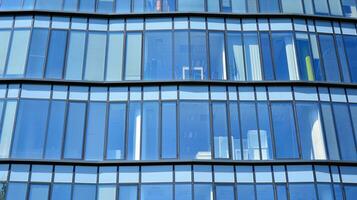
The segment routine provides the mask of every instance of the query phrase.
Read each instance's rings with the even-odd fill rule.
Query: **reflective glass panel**
[[[124,155],[125,143],[125,136],[126,108],[126,104],[117,104],[113,103],[109,105],[108,133],[107,146],[107,150],[106,159],[123,159],[125,154]]]

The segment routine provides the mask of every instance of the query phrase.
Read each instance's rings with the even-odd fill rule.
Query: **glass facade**
[[[353,0],[0,0],[0,199],[31,200],[276,200],[354,200],[357,193],[357,2]]]

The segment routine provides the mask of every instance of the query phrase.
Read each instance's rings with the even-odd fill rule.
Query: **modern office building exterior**
[[[194,200],[352,200],[357,198],[357,2],[353,0],[0,0],[0,200]]]

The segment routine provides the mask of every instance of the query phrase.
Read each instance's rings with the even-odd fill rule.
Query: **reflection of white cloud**
[[[313,124],[311,132],[312,150],[311,154],[314,154],[310,157],[312,158],[317,159],[325,159],[327,158],[326,153],[324,142],[324,139],[321,127],[320,118],[319,114],[316,118],[316,119]]]
[[[134,160],[140,160],[140,152],[141,136],[141,115],[137,115],[135,121],[135,147]]]

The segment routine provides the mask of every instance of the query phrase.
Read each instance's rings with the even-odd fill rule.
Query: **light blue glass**
[[[0,30],[0,40],[2,44],[0,47],[0,73],[1,77],[3,75],[5,70],[6,60],[8,52],[10,42],[11,30]]]
[[[214,157],[217,158],[229,158],[228,135],[228,127],[226,103],[214,102],[212,104],[212,109],[213,117],[212,119],[214,139]]]
[[[200,11],[204,11],[205,9],[205,4],[204,0],[194,0],[196,1],[188,0],[177,0],[178,2],[178,11],[195,11],[199,12]]]
[[[162,0],[162,11],[167,12],[177,11],[176,10],[176,1],[178,0]]]
[[[175,184],[175,200],[192,200],[192,185],[190,184]]]
[[[2,127],[2,132],[0,140],[0,157],[3,158],[8,158],[9,156],[11,144],[12,137],[15,119],[16,114],[17,102],[16,100],[8,100],[6,104],[6,109],[4,112],[3,122]]]
[[[180,159],[211,159],[210,140],[210,135],[209,108],[208,103],[204,102],[180,102]]]
[[[47,29],[33,29],[31,39],[27,64],[26,77],[31,78],[42,78],[43,74],[45,61],[46,53],[47,43],[49,32]]]
[[[233,160],[240,160],[242,159],[241,150],[241,145],[240,126],[238,114],[238,107],[237,102],[233,102],[233,101],[229,103],[229,111],[231,138],[231,142],[232,148],[231,146],[232,156]]]
[[[123,159],[125,154],[125,136],[126,108],[126,104],[120,103],[112,103],[109,107],[108,131],[107,148],[106,160],[107,159]]]
[[[97,5],[97,12],[104,13],[111,13],[113,12],[113,8],[114,6],[115,0],[98,0]]]
[[[19,158],[38,159],[42,158],[44,147],[46,131],[46,122],[48,112],[49,102],[44,100],[20,100],[19,110],[17,116],[17,125],[16,125],[14,137],[12,149],[12,158]]]
[[[77,11],[78,4],[78,0],[64,0],[64,10],[67,11]]]
[[[212,32],[210,33],[209,34],[209,43],[210,49],[209,47],[210,53],[210,76],[211,80],[226,80],[227,76],[226,71],[225,54],[225,48],[224,33],[218,32]]]
[[[161,1],[159,0],[144,0],[144,1],[143,3],[145,4],[145,11],[148,12],[157,12],[161,11],[162,7],[161,9],[162,4],[161,6]],[[143,0],[140,0],[141,1],[143,1]],[[137,1],[138,1],[138,0],[135,0]]]
[[[235,194],[234,191],[234,186],[226,185],[218,185],[215,187],[216,191],[216,200],[233,200],[235,199],[234,194]]]
[[[81,80],[82,78],[82,74],[84,62],[85,45],[86,37],[86,33],[82,31],[71,31],[70,36],[69,45],[68,43],[67,62],[65,79],[72,80]]]
[[[198,80],[203,80],[207,79],[208,69],[206,38],[206,33],[202,31],[191,31],[190,34],[191,44],[190,42],[191,58],[191,76],[190,74],[191,79]]]
[[[17,10],[21,9],[22,5],[22,0],[2,0],[1,5],[1,10]]]
[[[303,13],[303,6],[301,0],[281,0],[282,8],[283,12],[286,13]]]
[[[73,187],[73,199],[78,200],[95,200],[96,198],[96,185],[82,184],[75,184]]]
[[[89,110],[87,122],[86,136],[85,159],[88,160],[94,160],[98,161],[103,160],[104,152],[104,144],[106,116],[106,103],[98,102],[93,102],[89,104]]]
[[[114,185],[99,185],[98,188],[97,200],[115,200],[116,198],[116,186]]]
[[[317,200],[315,188],[313,184],[289,184],[290,200],[297,200],[306,199],[313,200]]]
[[[144,102],[143,105],[143,109],[142,130],[142,141],[141,146],[142,144],[141,153],[141,159],[144,160],[158,160],[159,156],[159,104],[156,102]]]
[[[269,160],[273,159],[273,152],[272,137],[270,129],[270,119],[269,115],[268,104],[264,102],[258,102],[257,105],[258,116],[259,130],[261,158],[263,160]]]
[[[62,10],[62,4],[64,0],[36,0],[36,4],[35,9],[46,10]]]
[[[119,13],[129,13],[131,10],[131,0],[116,0],[116,12]]]
[[[274,199],[274,190],[273,185],[267,184],[257,184],[256,187],[257,200],[269,200]]]
[[[291,103],[283,102],[281,103],[275,102],[271,104],[272,114],[272,121],[274,133],[276,158],[280,159],[293,158],[298,158],[299,156],[298,149],[298,145],[296,135],[296,131],[292,107]]]
[[[32,184],[30,187],[30,189],[29,200],[47,200],[49,196],[49,185],[40,185]]]
[[[51,196],[51,200],[71,200],[71,185],[69,184],[53,184],[52,189]]]
[[[253,102],[242,102],[241,101],[240,106],[241,126],[242,135],[243,147],[243,159],[246,160],[258,160],[260,159],[259,138],[259,134],[257,124],[257,117],[255,103]]]
[[[212,193],[213,193],[212,186],[211,184],[195,184],[194,187],[194,199],[207,200],[213,200],[213,196]]]
[[[228,69],[229,77],[228,75],[229,80],[245,80],[245,71],[243,54],[243,50],[241,34],[240,33],[230,32],[231,33],[227,33],[227,59]]]
[[[145,5],[145,4],[144,0],[132,0],[133,8],[133,12],[139,13],[144,11]]]
[[[128,122],[128,126],[129,126],[127,130],[128,131],[127,136],[127,155],[126,159],[129,160],[138,160],[140,159],[140,155],[141,131],[141,104],[137,102],[131,102],[129,105]]]
[[[84,12],[93,12],[95,11],[96,1],[97,0],[84,0],[86,1],[80,0],[79,9],[79,11]]]
[[[47,57],[46,72],[46,78],[53,79],[61,79],[63,75],[65,58],[66,46],[67,40],[67,36],[68,34],[66,30],[52,30],[51,33],[50,39],[50,43],[48,49]]]
[[[64,150],[64,158],[71,159],[81,159],[82,157],[82,147],[83,143],[84,127],[85,119],[86,107],[86,103],[78,102],[70,102],[69,105],[67,118],[66,135]]]
[[[6,200],[25,200],[26,198],[27,188],[27,184],[25,183],[10,183],[8,186],[6,198]]]
[[[172,185],[164,184],[159,184],[155,185],[142,185],[141,188],[141,192],[140,197],[141,195],[141,200],[169,200],[173,199],[173,189]]]
[[[109,81],[118,81],[122,80],[123,69],[123,65],[124,39],[124,34],[121,32],[110,32],[108,38],[108,46],[107,61],[107,65],[106,80]]]
[[[328,15],[329,13],[329,9],[327,0],[314,0],[316,14],[324,15]]]
[[[104,32],[91,32],[88,34],[87,55],[86,60],[85,79],[87,80],[91,80],[100,81],[104,79],[104,75],[106,47],[107,34]]]
[[[335,45],[334,40],[332,35],[326,35],[320,34],[319,36],[320,42],[320,46],[321,54],[323,61],[325,72],[326,80],[329,81],[337,82],[341,81],[339,69],[339,65],[336,53]]]
[[[260,12],[265,13],[278,13],[279,11],[279,0],[259,0]]]
[[[118,193],[119,199],[132,200],[137,200],[137,190],[138,190],[136,185],[121,185],[123,186],[119,186],[119,190]]]
[[[238,199],[251,200],[255,200],[255,195],[251,195],[255,193],[254,190],[254,185],[252,184],[237,184],[237,195]]]
[[[174,64],[175,70],[174,68],[175,78],[177,80],[186,79],[190,79],[190,73],[189,68],[190,70],[189,51],[189,35],[188,31],[182,30],[184,31],[175,31],[174,34]]]
[[[220,10],[220,1],[218,0],[207,0],[207,11],[210,12],[219,12]]]
[[[248,12],[246,10],[247,5],[246,4],[246,0],[231,0],[232,2],[232,12],[235,13],[244,13]]]
[[[170,159],[176,158],[177,151],[176,149],[177,145],[176,128],[177,128],[176,121],[176,103],[172,102],[163,102],[162,105],[162,118],[161,116],[162,122],[161,129],[162,133],[161,138],[162,144],[161,149],[161,154],[163,159],[172,158]]]
[[[144,80],[172,80],[172,61],[173,57],[172,48],[172,31],[150,31],[145,34],[144,70]]]
[[[142,34],[140,33],[133,32],[131,33],[127,33],[126,46],[126,52],[125,73],[125,80],[140,80],[141,76],[141,58],[142,52],[141,54],[142,44]]]
[[[280,184],[276,185],[276,195],[278,200],[287,200],[287,192],[286,185],[284,184]]]
[[[245,33],[243,34],[244,46],[244,55],[246,67],[246,79],[249,80],[262,80],[261,65],[260,55],[260,51],[258,39],[258,35],[255,33]]]
[[[351,0],[341,0],[342,6],[342,8],[344,16],[351,17],[357,17],[357,3],[355,1]]]

